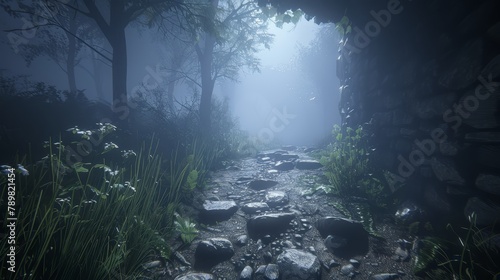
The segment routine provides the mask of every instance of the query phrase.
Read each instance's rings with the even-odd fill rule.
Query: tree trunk
[[[113,48],[112,67],[113,102],[113,108],[117,108],[127,102],[127,90],[126,86],[127,76],[127,56],[126,45],[125,28],[127,24],[126,19],[124,19],[124,1],[118,1],[110,1],[110,29],[112,33],[108,39],[110,44]]]
[[[205,32],[205,37],[203,51],[199,48],[197,52],[200,61],[201,79],[202,88],[199,112],[200,122],[200,131],[203,137],[209,135],[211,131],[211,103],[215,80],[215,79],[212,75],[213,53],[215,45],[215,39],[213,35]],[[219,0],[211,0],[212,7],[211,16],[212,20],[215,19],[215,15]]]
[[[68,54],[66,62],[66,67],[69,86],[69,89],[72,94],[76,94],[77,89],[76,84],[75,70],[76,52],[76,39],[72,34],[76,34],[76,29],[77,29],[75,20],[69,20],[69,29],[71,34],[67,34],[68,44]]]

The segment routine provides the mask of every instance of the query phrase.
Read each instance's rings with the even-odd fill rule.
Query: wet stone
[[[247,224],[247,228],[249,235],[253,238],[258,238],[263,237],[267,235],[276,235],[285,231],[290,227],[290,222],[295,218],[295,214],[291,213],[278,213],[274,214],[267,214],[261,215],[248,219]]]
[[[286,171],[294,169],[295,166],[293,162],[287,161],[280,161],[274,165],[274,169],[277,170],[282,171]]]
[[[264,275],[266,279],[267,280],[278,280],[280,276],[278,265],[274,264],[268,264],[265,270]]]
[[[231,242],[229,240],[222,238],[213,238],[199,242],[195,251],[195,269],[208,269],[221,262],[230,259],[234,254],[234,249]]]
[[[255,275],[264,275],[267,267],[267,265],[260,265],[255,271]]]
[[[238,207],[234,201],[216,201],[206,200],[203,204],[203,210],[201,216],[202,220],[209,222],[214,222],[226,220],[228,219],[237,211]]]
[[[339,236],[333,235],[328,235],[326,239],[324,240],[324,244],[326,248],[333,252],[337,249],[339,249],[344,248],[347,244],[347,239]]]
[[[175,280],[215,280],[215,278],[213,275],[205,273],[190,273],[185,275],[176,277]]]
[[[288,196],[285,192],[281,191],[269,191],[266,195],[265,197],[267,205],[269,205],[271,207],[277,207],[286,205],[288,202]]]
[[[252,203],[248,203],[242,206],[242,211],[247,214],[253,214],[266,211],[270,209],[268,204],[264,202],[250,202]]]
[[[253,271],[252,267],[248,266],[247,266],[241,271],[239,280],[251,280],[252,278]]]
[[[402,261],[408,261],[410,259],[410,255],[408,251],[408,250],[398,247],[395,251],[394,260],[401,262]]]
[[[283,279],[295,279],[314,280],[319,278],[320,272],[320,263],[317,257],[311,253],[300,250],[294,249],[288,249],[279,255],[277,259],[277,263],[282,273]]]
[[[353,265],[351,264],[347,264],[342,266],[340,271],[341,273],[342,274],[347,276],[348,275],[349,275],[354,272],[354,268],[355,269]]]
[[[316,227],[322,236],[326,238],[328,235],[335,236],[338,240],[345,239],[345,246],[334,249],[336,254],[345,256],[346,257],[366,253],[368,249],[368,233],[360,222],[348,219],[336,217],[326,217],[319,219],[316,223]],[[343,245],[343,242],[335,242],[335,244]]]
[[[270,180],[265,180],[257,179],[259,180],[254,180],[249,183],[249,187],[252,189],[257,190],[262,190],[270,188],[277,185],[278,183],[278,182]]]
[[[236,243],[237,245],[241,246],[245,246],[248,242],[248,236],[246,235],[241,235],[237,238]]]
[[[321,168],[322,166],[320,162],[316,160],[298,160],[296,163],[296,168],[302,170],[311,170]]]
[[[378,273],[380,274],[375,274],[370,277],[370,280],[391,280],[398,279],[401,277],[398,274],[394,273]]]

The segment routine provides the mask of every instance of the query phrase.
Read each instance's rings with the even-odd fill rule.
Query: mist
[[[326,57],[323,65],[315,64],[316,72],[304,66],[304,49],[315,49],[314,40],[318,41],[321,36],[319,32],[321,28],[334,29],[334,26],[319,25],[302,17],[296,24],[286,23],[280,28],[272,23],[268,23],[268,31],[274,38],[268,49],[262,47],[255,55],[260,62],[258,73],[242,67],[235,80],[221,79],[217,81],[214,90],[214,98],[228,101],[232,115],[236,118],[241,129],[248,132],[251,138],[265,144],[315,146],[330,134],[333,124],[340,124],[338,109],[339,96],[338,89],[338,80],[335,74],[335,56]],[[169,43],[156,34],[154,30],[135,25],[126,28],[128,65],[127,72],[127,89],[130,93],[136,88],[148,83],[153,90],[164,91],[166,86],[164,79],[160,72],[170,67],[169,58],[172,54]],[[1,68],[5,74],[12,76],[23,75],[34,81],[42,81],[62,89],[68,89],[64,71],[48,58],[42,56],[34,59],[28,68],[20,53],[15,52],[5,36],[0,46],[3,56]],[[75,70],[78,88],[83,90],[88,99],[111,104],[112,78],[110,64],[85,48],[82,52],[83,57]],[[193,98],[193,85],[186,80],[176,86],[174,97],[181,103]],[[7,21],[3,20],[4,29],[11,29],[21,26],[23,21],[17,20]],[[313,77],[321,72],[328,72],[329,81],[319,84]],[[101,44],[103,53],[112,52],[112,48],[107,43]],[[329,48],[335,51],[338,46],[333,42]],[[29,43],[37,40],[36,35]]]

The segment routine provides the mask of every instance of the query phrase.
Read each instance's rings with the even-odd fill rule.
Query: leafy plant
[[[383,183],[374,175],[375,171],[369,163],[369,156],[368,143],[361,126],[355,130],[349,127],[342,131],[339,126],[335,126],[332,132],[335,141],[328,146],[326,150],[319,154],[320,161],[326,168],[325,175],[333,186],[328,190],[342,199],[346,199],[350,197],[358,197],[368,199],[381,206],[385,205],[386,194],[388,193]]]
[[[469,280],[484,279],[496,279],[500,272],[500,266],[497,261],[500,256],[500,253],[494,244],[494,240],[499,238],[499,234],[486,233],[486,229],[479,229],[476,224],[476,214],[472,213],[469,217],[469,226],[461,228],[461,232],[456,232],[449,223],[446,228],[450,230],[456,239],[446,239],[428,238],[424,239],[422,243],[423,247],[415,260],[415,272],[418,274],[426,273],[431,278],[438,274],[441,275],[448,275],[448,279],[465,279]]]
[[[340,199],[338,208],[349,212],[349,216],[354,219],[361,221],[368,232],[375,234],[372,215],[373,207],[382,208],[386,207],[388,202],[389,192],[386,187],[379,178],[373,174],[377,174],[376,169],[371,166],[369,160],[369,148],[367,139],[363,131],[361,126],[355,129],[348,127],[343,131],[338,126],[334,126],[332,133],[335,141],[329,145],[325,150],[316,154],[322,165],[326,167],[325,175],[328,179],[331,185],[324,185],[314,186],[314,191],[321,190],[328,194],[334,195]]]
[[[198,230],[196,228],[196,224],[188,218],[184,218],[180,216],[180,215],[176,213],[175,216],[175,222],[174,220],[175,227],[178,233],[179,233],[182,240],[185,244],[189,244],[196,238],[198,234]]]
[[[336,29],[342,37],[344,37],[351,32],[352,28],[352,24],[347,16],[344,15],[341,20],[337,23],[336,24]]]

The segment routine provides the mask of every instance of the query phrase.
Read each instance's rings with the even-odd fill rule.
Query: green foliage
[[[133,279],[141,275],[141,266],[155,251],[163,258],[169,258],[170,248],[163,238],[170,232],[173,221],[172,198],[176,198],[175,191],[165,190],[162,181],[161,157],[156,152],[157,143],[142,147],[134,159],[123,161],[118,165],[109,160],[104,163],[79,162],[70,167],[64,162],[66,149],[62,142],[53,143],[49,141],[46,145],[50,154],[38,163],[29,166],[30,175],[16,177],[16,207],[18,215],[16,234],[17,256],[15,273],[11,275],[5,268],[0,271],[0,279]],[[6,264],[7,238],[1,241],[2,264]],[[2,199],[0,206],[3,211],[7,203]],[[0,176],[0,184],[5,185],[5,178]],[[6,197],[5,188],[1,197]]]
[[[336,30],[338,31],[342,38],[343,38],[349,34],[352,30],[352,24],[347,16],[344,15],[341,20],[337,23],[336,24]]]
[[[361,126],[355,130],[349,127],[344,132],[336,125],[332,132],[335,142],[331,143],[320,155],[320,161],[326,168],[325,174],[332,185],[330,191],[341,198],[346,199],[350,197],[357,197],[367,199],[379,206],[385,206],[388,193],[386,188],[382,182],[373,174],[374,170],[369,164],[369,153],[367,140],[365,135],[363,134]]]
[[[332,133],[335,141],[329,145],[326,150],[315,155],[320,158],[320,162],[326,167],[325,175],[328,179],[331,185],[320,185],[315,187],[315,190],[321,190],[328,194],[334,195],[340,199],[339,208],[344,212],[349,212],[349,217],[362,222],[366,230],[372,234],[377,235],[373,225],[373,220],[372,215],[373,207],[381,208],[385,208],[388,202],[389,192],[386,186],[375,175],[375,170],[369,163],[369,152],[367,139],[362,130],[361,126],[355,129],[349,127],[342,131],[339,126],[335,126]]]
[[[446,238],[448,239],[427,238],[423,240],[421,249],[418,255],[415,259],[415,274],[426,274],[433,279],[437,275],[448,275],[448,277],[439,279],[465,279],[469,280],[484,279],[495,279],[500,272],[500,266],[498,262],[500,255],[497,247],[495,247],[494,240],[499,238],[499,234],[488,233],[485,229],[481,229],[476,226],[476,216],[474,212],[469,218],[469,227],[462,227],[460,232],[455,231],[449,223],[447,227],[455,237],[455,239]]]
[[[185,244],[189,244],[196,238],[198,234],[198,230],[196,228],[196,224],[188,218],[184,218],[179,215],[176,212],[175,217],[176,220],[174,222],[176,231],[180,234],[181,239]]]

